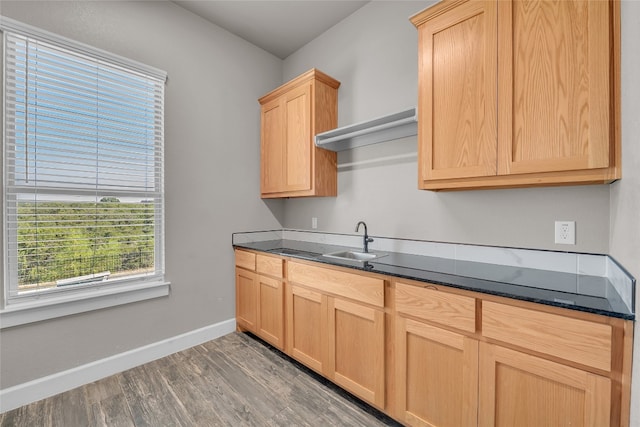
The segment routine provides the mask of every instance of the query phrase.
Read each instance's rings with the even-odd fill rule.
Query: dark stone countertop
[[[451,259],[381,251],[389,255],[367,262],[350,261],[326,257],[321,255],[353,248],[292,240],[272,240],[263,242],[237,243],[233,247],[256,250],[288,257],[302,259],[396,277],[425,282],[548,305],[630,320],[635,320],[635,314],[627,307],[618,293],[606,277],[590,276],[526,268],[457,260]]]

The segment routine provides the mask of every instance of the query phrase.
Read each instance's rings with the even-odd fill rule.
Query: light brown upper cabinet
[[[418,144],[419,188],[433,190],[608,183],[620,178],[621,153],[619,131],[619,2],[575,0],[557,2],[541,0],[495,1],[445,0],[412,17],[411,21],[419,30],[419,73]]]
[[[317,70],[312,69],[260,98],[261,110],[261,198],[320,196],[337,196],[337,162],[336,153],[317,148],[313,141],[315,134],[334,129],[337,125],[337,92],[340,82]]]

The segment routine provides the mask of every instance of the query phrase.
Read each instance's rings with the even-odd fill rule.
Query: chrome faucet
[[[361,224],[364,226],[364,234],[363,238],[364,244],[363,249],[365,253],[368,253],[368,245],[369,243],[374,241],[374,239],[373,238],[369,238],[366,223],[363,221],[359,221],[355,229],[355,232],[358,232]]]

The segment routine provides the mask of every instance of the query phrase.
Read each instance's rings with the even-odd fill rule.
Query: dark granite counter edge
[[[304,256],[292,254],[279,254],[270,250],[257,248],[250,243],[240,244],[236,243],[232,247],[252,250],[280,256],[287,258],[300,259],[335,266],[348,268],[356,270],[411,280],[426,283],[430,283],[475,292],[525,301],[567,309],[629,320],[635,320],[635,315],[631,313],[625,313],[560,302],[542,298],[537,298],[498,290],[472,286],[458,283],[461,278],[473,281],[477,283],[497,284],[503,287],[520,287],[518,285],[502,282],[492,282],[488,280],[458,276],[451,274],[421,270],[421,275],[426,277],[419,277],[408,272],[386,271],[383,266],[376,264],[377,268],[374,271],[363,264],[355,261],[344,261],[323,257]],[[411,270],[417,270],[407,267],[395,266],[396,269]],[[548,291],[557,293],[559,291]]]

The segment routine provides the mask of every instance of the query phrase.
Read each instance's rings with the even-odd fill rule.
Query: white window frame
[[[162,274],[149,280],[130,278],[104,286],[99,284],[56,290],[56,292],[29,295],[9,298],[9,275],[7,247],[9,237],[7,230],[6,181],[4,163],[7,159],[3,159],[3,172],[0,184],[2,188],[3,258],[2,266],[3,288],[0,294],[0,329],[114,306],[168,295],[170,284]],[[5,32],[8,31],[45,41],[117,65],[140,72],[146,75],[165,81],[167,77],[166,72],[57,35],[0,15],[0,28],[2,40],[1,52],[3,73],[2,84],[3,102],[2,115],[2,152],[6,153],[5,112],[4,62],[5,48]],[[160,208],[160,215],[156,216],[156,238],[155,242],[156,260],[164,269],[164,194]]]

